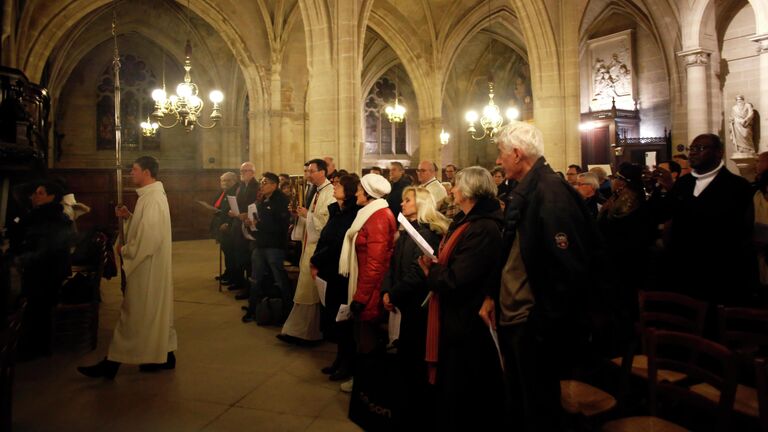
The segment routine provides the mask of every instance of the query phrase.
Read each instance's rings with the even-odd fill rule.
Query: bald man
[[[234,269],[229,279],[230,290],[240,290],[247,294],[248,290],[250,286],[245,275],[250,269],[250,255],[249,244],[243,233],[242,223],[247,217],[246,211],[248,206],[256,201],[259,189],[259,183],[255,178],[255,168],[252,162],[244,162],[240,168],[240,181],[237,186],[231,190],[236,197],[238,206],[239,213],[235,213],[231,208],[229,211],[232,240],[233,244],[232,247],[235,252]]]
[[[447,195],[447,193],[441,183],[436,177],[437,167],[435,163],[430,161],[423,161],[418,164],[417,175],[420,185],[428,189],[437,203],[441,202]]]

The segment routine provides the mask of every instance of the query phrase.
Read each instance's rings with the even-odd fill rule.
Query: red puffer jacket
[[[366,305],[360,316],[360,321],[373,321],[381,315],[380,298],[381,286],[389,267],[394,247],[394,236],[397,228],[393,214],[388,207],[377,211],[371,215],[358,233],[355,243],[355,249],[358,261],[358,276],[357,289],[352,300]]]

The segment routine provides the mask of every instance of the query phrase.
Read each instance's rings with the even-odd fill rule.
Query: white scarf
[[[341,252],[339,263],[339,274],[349,278],[348,291],[348,304],[351,304],[352,300],[357,288],[358,270],[358,262],[355,250],[355,243],[358,233],[370,217],[377,211],[389,207],[386,200],[380,198],[371,202],[358,211],[356,217],[351,226],[346,232]]]

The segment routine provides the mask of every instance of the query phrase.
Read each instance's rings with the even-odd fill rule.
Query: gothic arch
[[[689,11],[689,18],[687,21],[687,25],[683,24],[683,43],[684,49],[691,49],[705,46],[703,39],[706,26],[705,23],[710,15],[714,13],[714,2],[711,0],[695,0]],[[754,12],[755,18],[756,34],[760,35],[768,33],[768,0],[748,0]]]
[[[38,15],[43,12],[30,7],[24,9],[18,41],[32,40],[29,46],[21,47],[19,54],[20,68],[34,81],[40,81],[46,62],[55,47],[68,33],[76,23],[93,12],[112,3],[108,0],[75,0],[65,3],[53,2],[58,8],[46,11],[49,15]],[[225,13],[210,0],[190,0],[190,9],[203,19],[217,31],[233,52],[246,79],[246,86],[253,101],[258,101],[259,110],[265,111],[267,102],[257,65],[236,28],[229,24],[229,20]],[[33,18],[31,14],[39,13]],[[35,24],[41,28],[33,28]]]

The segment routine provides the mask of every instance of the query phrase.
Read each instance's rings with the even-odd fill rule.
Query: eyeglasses
[[[251,169],[242,169],[241,168],[240,173],[253,172],[255,171]]]
[[[262,179],[260,182],[260,184],[264,185],[271,184],[277,184],[273,182],[266,179]]]
[[[578,186],[594,186],[590,183],[582,182],[578,182],[577,185]]]
[[[420,173],[424,173],[430,171],[427,169],[417,169],[416,171]]]
[[[706,150],[712,149],[715,147],[714,146],[702,144],[699,144],[695,145],[691,145],[689,148],[689,152],[702,152]]]

